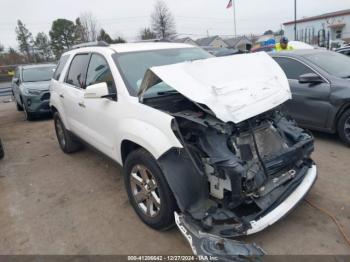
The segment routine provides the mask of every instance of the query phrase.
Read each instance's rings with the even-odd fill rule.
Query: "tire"
[[[174,212],[177,208],[176,201],[157,162],[150,153],[142,149],[138,149],[138,150],[131,152],[126,159],[123,171],[124,173],[124,181],[130,203],[141,220],[150,227],[157,230],[165,230],[169,229],[175,225],[174,220]]]
[[[338,122],[338,124],[337,128],[339,136],[341,139],[346,145],[350,146],[350,109],[349,109],[343,113]]]
[[[25,120],[30,121],[32,121],[35,117],[36,116],[32,113],[28,112],[27,108],[25,104],[23,104],[23,110],[25,118]]]
[[[1,140],[0,141],[0,159],[3,159],[4,157],[4,152]]]
[[[53,118],[54,118],[54,122],[56,134],[60,147],[64,153],[68,154],[73,153],[78,151],[82,148],[82,144],[75,138],[73,134],[68,131],[65,127],[60,117],[58,112],[55,112]]]

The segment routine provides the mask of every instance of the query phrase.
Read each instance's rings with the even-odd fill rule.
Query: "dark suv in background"
[[[32,120],[36,116],[40,114],[49,114],[50,112],[49,102],[50,96],[49,87],[50,81],[53,75],[56,65],[52,64],[39,64],[37,65],[31,65],[19,66],[16,70],[15,75],[12,81],[12,90],[15,101],[17,106],[17,110],[24,111],[25,116],[26,120]]]

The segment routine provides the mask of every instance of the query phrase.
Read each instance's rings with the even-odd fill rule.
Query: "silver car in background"
[[[18,111],[24,111],[26,121],[27,120],[32,120],[36,116],[46,114],[50,114],[49,100],[50,98],[49,85],[55,69],[57,65],[51,64],[38,64],[36,65],[27,65],[19,66],[16,70],[15,74],[12,81],[12,92],[15,99],[16,105]]]

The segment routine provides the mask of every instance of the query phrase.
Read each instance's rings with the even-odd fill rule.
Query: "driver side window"
[[[109,93],[116,93],[116,88],[112,73],[108,64],[104,57],[98,54],[92,54],[88,69],[86,80],[86,86],[88,86],[104,82],[106,82],[108,87]]]
[[[302,63],[293,59],[282,57],[274,57],[274,60],[278,63],[285,73],[288,79],[300,80],[299,79],[299,77],[304,74],[311,73],[316,73],[308,67]]]

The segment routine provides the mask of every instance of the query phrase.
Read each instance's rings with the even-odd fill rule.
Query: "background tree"
[[[84,42],[89,42],[96,41],[98,36],[99,28],[98,22],[96,18],[92,13],[88,12],[80,15],[80,16],[77,20],[79,19],[80,24],[82,28],[83,35],[84,37],[83,38]]]
[[[78,44],[90,41],[88,39],[88,35],[86,31],[81,22],[80,18],[77,18],[75,22],[76,29],[75,27],[76,43]]]
[[[145,40],[154,39],[158,36],[149,28],[145,28],[140,30],[140,36],[139,36],[141,40]]]
[[[4,50],[5,48],[4,47],[0,42],[0,52],[1,54]]]
[[[76,42],[76,27],[74,23],[72,21],[64,19],[58,19],[53,22],[52,27],[49,33],[51,40],[51,46],[52,50],[56,57],[57,58],[59,58],[64,51],[71,48]]]
[[[99,34],[97,38],[98,41],[103,41],[110,44],[113,43],[113,40],[107,32],[103,29],[101,29]]]
[[[157,37],[164,39],[170,39],[176,36],[175,24],[173,16],[170,11],[166,5],[164,1],[158,1],[155,6],[154,10],[151,16],[152,22],[152,30],[156,33]]]
[[[23,21],[19,20],[17,22],[17,26],[15,30],[16,31],[17,39],[19,46],[19,50],[27,56],[28,63],[29,62],[31,62],[31,53],[32,49],[33,39],[32,35],[26,27],[22,22]]]
[[[284,35],[284,31],[285,30],[281,29],[277,31],[273,34],[276,36],[283,36]]]
[[[113,40],[113,43],[126,43],[126,40],[123,38],[119,36]]]
[[[272,30],[268,30],[266,31],[265,31],[263,35],[269,35],[274,34],[274,31]]]
[[[41,33],[38,33],[35,39],[34,45],[37,52],[38,52],[39,60],[46,61],[50,61],[51,57],[52,59],[52,54],[51,45],[48,36],[43,32],[39,32]]]
[[[26,57],[22,54],[18,52],[14,49],[13,48],[9,48],[8,51],[4,50],[4,52],[0,54],[0,65],[9,65],[22,64],[26,63]]]

